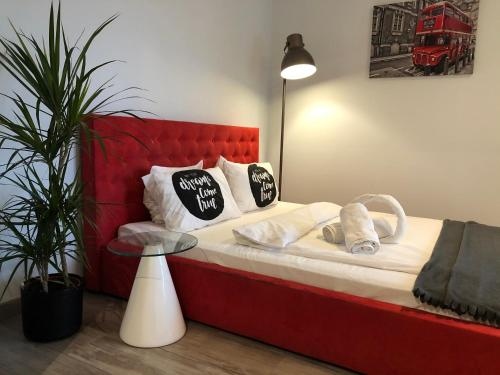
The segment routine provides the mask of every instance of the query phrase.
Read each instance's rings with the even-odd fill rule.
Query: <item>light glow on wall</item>
[[[328,136],[324,132],[330,133],[346,127],[351,121],[352,116],[349,111],[340,104],[332,100],[324,100],[324,98],[316,101],[312,100],[308,105],[304,105],[297,113],[292,126],[293,130],[300,134],[304,134],[310,132],[314,132],[316,137],[319,134],[323,133],[323,136]]]

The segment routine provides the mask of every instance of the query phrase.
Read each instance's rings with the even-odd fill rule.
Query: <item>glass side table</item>
[[[166,256],[183,252],[197,246],[197,239],[191,235],[166,231],[158,231],[133,234],[112,240],[107,247],[108,251],[120,256],[139,257],[141,258],[120,330],[120,336],[123,341],[131,346],[145,348],[159,347],[171,344],[182,338],[186,330],[185,323],[167,263]]]

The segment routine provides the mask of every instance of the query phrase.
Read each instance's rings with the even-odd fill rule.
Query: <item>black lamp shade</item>
[[[317,69],[313,58],[309,52],[304,47],[303,39],[301,34],[292,34],[287,37],[287,41],[285,49],[285,55],[282,61],[281,68],[281,76],[285,79],[294,80],[306,78],[314,74]]]

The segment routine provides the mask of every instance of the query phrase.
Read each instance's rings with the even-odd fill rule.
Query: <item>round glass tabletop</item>
[[[154,256],[177,254],[190,249],[196,246],[198,242],[197,238],[189,234],[166,231],[144,232],[125,236],[112,240],[107,246],[108,251],[121,256],[141,257]]]

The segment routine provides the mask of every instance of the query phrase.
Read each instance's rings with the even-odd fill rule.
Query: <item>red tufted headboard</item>
[[[171,166],[182,166],[191,165],[203,158],[205,167],[213,167],[220,154],[234,162],[249,163],[258,161],[259,149],[259,128],[201,124],[174,121],[145,119],[141,121],[130,117],[109,117],[101,119],[93,119],[88,125],[103,137],[106,150],[105,155],[96,139],[88,146],[84,145],[81,152],[84,187],[84,194],[88,201],[85,208],[86,213],[98,229],[94,230],[92,225],[86,224],[84,234],[85,249],[88,258],[89,268],[86,275],[87,288],[97,291],[101,291],[101,274],[106,271],[101,269],[101,253],[109,241],[115,237],[119,226],[132,222],[149,220],[149,215],[142,202],[144,188],[140,178],[149,172],[152,165]]]

